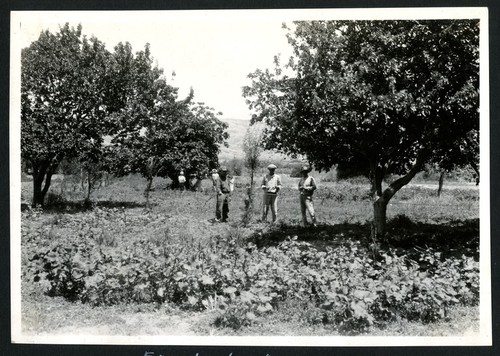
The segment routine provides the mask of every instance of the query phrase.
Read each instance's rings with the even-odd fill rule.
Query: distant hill
[[[229,147],[222,147],[219,156],[219,161],[229,160],[233,158],[242,159],[244,158],[244,152],[242,147],[243,139],[251,120],[229,119],[223,119],[228,125],[227,131],[230,136],[228,140]],[[272,161],[291,160],[288,156],[268,150],[262,153],[261,159],[267,161]]]
[[[229,125],[227,131],[229,134],[229,140],[228,138],[229,147],[221,147],[221,151],[219,154],[219,160],[225,160],[232,159],[233,157],[238,158],[244,158],[244,154],[242,146],[244,136],[248,127],[250,123],[250,120],[228,119],[221,120],[225,122]]]

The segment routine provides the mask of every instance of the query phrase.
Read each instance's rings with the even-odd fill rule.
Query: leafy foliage
[[[49,188],[52,175],[63,158],[75,157],[78,152],[85,152],[90,158],[95,157],[95,152],[100,150],[104,134],[109,128],[108,116],[118,107],[106,93],[111,90],[118,91],[112,78],[118,74],[118,67],[110,52],[105,49],[104,44],[95,38],[87,39],[81,32],[81,25],[76,30],[65,24],[56,35],[46,31],[41,33],[39,39],[23,50],[21,56],[21,154],[33,174],[34,189],[33,204],[43,204],[43,199]]]
[[[294,55],[285,66],[280,65],[280,58],[275,58],[276,68],[274,72],[258,70],[248,76],[253,82],[242,90],[250,109],[254,111],[258,120],[263,120],[270,126],[266,131],[267,148],[278,149],[290,154],[303,154],[319,169],[328,170],[333,165],[349,166],[362,173],[368,172],[372,185],[372,193],[378,197],[374,204],[375,229],[383,236],[387,204],[394,194],[420,171],[426,162],[437,162],[448,165],[461,164],[467,150],[456,150],[471,133],[478,130],[479,120],[479,30],[477,20],[440,20],[436,21],[322,21],[296,22],[287,37],[294,50]],[[402,175],[382,191],[382,180],[389,174]]]
[[[176,240],[166,230],[164,236],[136,239],[132,244],[120,244],[119,231],[125,226],[152,223],[148,214],[132,218],[119,209],[96,209],[91,220],[87,221],[78,236],[69,235],[55,243],[42,230],[36,238],[23,237],[29,250],[41,251],[29,256],[23,278],[35,280],[45,286],[47,294],[97,305],[110,305],[124,303],[169,303],[190,310],[210,310],[218,313],[215,325],[236,329],[257,323],[290,301],[310,303],[314,312],[308,317],[311,323],[327,323],[344,333],[357,333],[365,331],[374,325],[383,325],[398,318],[431,322],[444,318],[450,305],[477,305],[479,289],[478,263],[472,257],[460,256],[446,258],[431,247],[410,255],[391,248],[382,251],[378,260],[372,260],[366,247],[358,241],[345,239],[337,246],[321,249],[291,236],[277,245],[269,245],[258,249],[254,243],[245,241],[237,230],[211,237],[209,244],[203,247],[193,242]],[[69,216],[59,216],[52,222],[69,226],[82,223]],[[33,210],[31,219],[37,219],[39,213]],[[48,245],[46,249],[40,249],[40,241]],[[95,227],[102,226],[104,221],[106,229]]]
[[[127,83],[133,93],[122,110],[115,115],[115,120],[120,123],[121,130],[113,137],[111,150],[114,158],[111,162],[111,171],[119,175],[125,175],[131,172],[139,173],[151,181],[155,176],[170,177],[175,183],[179,171],[201,173],[216,165],[220,145],[225,143],[228,135],[225,131],[227,125],[219,120],[220,113],[202,103],[193,103],[193,90],[184,100],[177,100],[177,88],[170,86],[162,75],[162,70],[153,66],[153,59],[150,54],[148,46],[134,56],[129,46],[119,45],[120,57],[134,69]]]
[[[184,100],[177,100],[177,89],[168,84],[162,74],[163,70],[154,65],[149,46],[134,54],[129,43],[119,43],[112,53],[106,50],[104,44],[95,38],[88,39],[82,35],[81,25],[76,30],[67,24],[56,34],[42,32],[39,39],[22,51],[22,158],[33,173],[34,190],[33,205],[43,205],[44,197],[50,186],[51,178],[62,160],[78,159],[88,176],[88,197],[92,189],[92,181],[105,170],[121,176],[135,171],[148,179],[148,192],[154,175],[175,177],[180,169],[200,173],[212,166],[216,166],[219,146],[227,142],[227,125],[219,120],[221,114],[202,103],[193,103],[193,91]],[[103,147],[104,139],[111,139],[111,146]]]
[[[255,123],[247,128],[242,144],[245,155],[245,166],[250,170],[251,178],[251,186],[253,187],[254,176],[255,172],[258,167],[260,162],[259,160],[260,156],[263,151],[263,147],[264,127],[261,123]]]
[[[247,196],[245,200],[244,215],[243,213],[242,221],[245,226],[249,224],[253,216],[255,192],[254,191],[254,178],[260,163],[260,156],[263,151],[263,142],[264,128],[261,123],[255,123],[248,127],[243,140],[243,149],[245,156],[244,164],[250,170],[250,183],[247,189]]]

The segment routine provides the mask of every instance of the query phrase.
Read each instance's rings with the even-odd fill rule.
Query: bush
[[[228,168],[229,174],[237,176],[241,176],[241,175],[243,171],[244,164],[242,159],[239,159],[235,157],[234,156],[231,160],[226,163],[225,164]],[[220,164],[223,165],[225,165],[224,164]]]
[[[48,282],[47,294],[94,305],[108,305],[126,303],[170,303],[189,310],[211,310],[217,312],[216,325],[236,329],[256,323],[290,300],[306,300],[311,306],[308,319],[313,323],[327,323],[343,333],[356,333],[365,331],[374,324],[382,324],[397,318],[433,322],[445,316],[447,308],[455,304],[472,305],[477,304],[479,291],[479,265],[473,258],[463,256],[444,259],[432,249],[423,250],[415,256],[397,254],[391,249],[380,252],[380,260],[372,260],[367,250],[360,242],[347,240],[334,248],[328,246],[320,252],[310,244],[294,238],[288,238],[276,246],[268,246],[258,249],[253,243],[246,241],[240,228],[231,228],[225,236],[213,236],[207,246],[192,244],[182,237],[183,242],[170,238],[167,230],[164,237],[149,240],[141,239],[117,249],[116,242],[103,235],[104,231],[91,227],[82,229],[79,236],[68,236],[61,242],[31,256],[24,278]],[[124,220],[119,210],[95,209],[96,218]],[[39,251],[39,238],[26,243],[35,246],[32,251]],[[424,260],[429,267],[424,270],[419,262]]]
[[[321,176],[320,180],[322,181],[320,182],[337,182],[337,174],[335,170],[331,170],[325,174]]]
[[[49,191],[47,194],[45,201],[45,206],[51,208],[63,208],[67,205],[67,201],[65,199],[61,194],[57,194]]]
[[[301,174],[302,165],[298,166],[292,166],[291,171],[289,175],[290,177],[295,178],[303,176]]]

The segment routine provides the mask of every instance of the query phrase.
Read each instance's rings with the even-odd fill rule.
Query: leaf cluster
[[[265,120],[269,126],[266,137],[267,146],[293,154],[305,154],[317,168],[328,170],[333,164],[349,164],[374,171],[379,168],[382,174],[404,174],[422,152],[428,160],[460,164],[460,155],[456,148],[470,131],[479,129],[479,29],[477,20],[404,21],[310,21],[294,23],[294,30],[289,30],[288,39],[294,50],[294,55],[284,67],[276,60],[276,71],[259,70],[249,75],[252,84],[242,90],[250,109],[254,111],[257,120]]]
[[[155,65],[148,43],[143,50],[134,53],[130,43],[119,43],[111,53],[95,36],[89,39],[83,35],[81,26],[74,28],[65,23],[58,33],[42,32],[38,40],[22,51],[21,82],[21,124],[22,156],[26,166],[32,169],[37,188],[47,179],[43,192],[34,198],[34,204],[43,204],[43,198],[50,185],[50,178],[63,160],[78,160],[89,175],[98,175],[99,171],[106,171],[121,176],[135,171],[150,179],[156,175],[173,177],[180,169],[200,172],[217,165],[220,144],[227,145],[227,125],[218,119],[223,114],[204,104],[193,102],[194,90],[184,99],[178,101],[178,89],[167,83],[162,69]]]
[[[26,242],[28,259],[23,270],[24,280],[46,283],[48,294],[95,305],[108,305],[126,303],[166,303],[191,310],[210,310],[217,313],[216,326],[236,328],[258,323],[290,302],[307,303],[313,307],[317,314],[308,321],[326,323],[344,333],[356,333],[365,331],[373,325],[383,325],[399,318],[424,322],[432,322],[446,317],[449,307],[456,305],[477,305],[479,292],[479,265],[473,258],[464,256],[444,257],[430,248],[412,256],[390,249],[381,251],[380,259],[372,260],[366,247],[357,241],[347,240],[335,248],[328,247],[320,251],[310,244],[292,237],[275,246],[269,246],[258,249],[253,243],[234,238],[232,234],[213,236],[206,246],[183,240],[173,239],[166,230],[165,235],[147,239],[142,238],[126,244],[119,242],[119,229],[132,223],[120,209],[96,209],[87,222],[83,222],[79,235],[70,235],[54,246],[42,230],[37,238],[22,237]],[[135,217],[146,223],[149,217]],[[105,222],[106,229],[98,228]],[[40,248],[41,240],[46,247]]]

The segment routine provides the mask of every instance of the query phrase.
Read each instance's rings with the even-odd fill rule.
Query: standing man
[[[216,207],[216,221],[227,222],[229,209],[230,191],[229,180],[227,176],[227,167],[222,166],[219,171],[219,176],[215,184],[215,188],[217,196]]]
[[[306,210],[308,211],[311,217],[312,223],[315,228],[317,226],[316,221],[314,209],[313,205],[312,196],[317,187],[316,186],[315,181],[313,177],[308,175],[311,169],[307,166],[303,166],[301,170],[301,174],[302,176],[299,182],[298,187],[300,194],[300,204],[303,224],[307,227],[307,221]]]
[[[276,166],[277,165],[271,164],[267,167],[270,173],[263,177],[262,183],[263,195],[263,210],[262,221],[267,221],[267,215],[270,207],[272,214],[272,222],[275,222],[277,218],[277,199],[278,193],[281,188],[281,180],[279,176],[275,174]]]
[[[189,183],[189,189],[192,191],[196,191],[197,186],[197,182],[198,180],[196,176],[196,173],[192,173],[190,174]]]
[[[185,178],[184,173],[182,169],[179,173],[178,180],[179,186],[182,191],[186,190],[185,189],[186,177]]]

